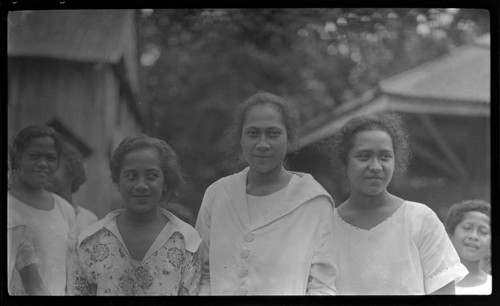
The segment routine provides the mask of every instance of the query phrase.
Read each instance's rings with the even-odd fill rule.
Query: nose
[[[144,178],[139,178],[136,185],[135,184],[134,188],[139,191],[143,191],[148,189],[148,185],[146,183]]]
[[[48,162],[46,158],[40,158],[37,163],[38,166],[44,168],[48,168],[49,163]]]
[[[372,159],[369,165],[369,170],[373,172],[380,172],[382,170],[380,162],[376,159],[374,159],[376,158]]]
[[[474,229],[470,231],[469,236],[470,239],[477,240],[479,239],[478,236],[477,230],[475,229]]]
[[[269,144],[267,140],[265,135],[262,135],[259,139],[258,144],[257,142],[256,148],[260,150],[265,150],[269,148]]]

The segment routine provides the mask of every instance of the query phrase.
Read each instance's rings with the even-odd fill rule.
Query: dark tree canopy
[[[138,27],[144,99],[151,108],[152,120],[149,128],[151,133],[168,141],[179,154],[184,171],[192,183],[192,188],[183,199],[196,213],[206,187],[215,180],[235,170],[222,154],[216,150],[217,143],[230,123],[235,106],[260,89],[288,97],[301,112],[303,122],[316,118],[374,87],[382,79],[411,68],[443,54],[452,48],[469,42],[480,34],[489,31],[489,11],[476,9],[374,9],[352,8],[322,9],[267,9],[167,9],[138,11]]]

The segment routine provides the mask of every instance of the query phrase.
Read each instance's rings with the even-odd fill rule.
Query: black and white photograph
[[[12,2],[4,9],[6,48],[3,89],[4,154],[7,164],[4,243],[2,300],[22,302],[24,296],[201,296],[211,302],[210,296],[295,296],[306,304],[309,295],[321,296],[321,303],[345,303],[359,296],[389,298],[435,295],[453,300],[472,295],[478,303],[492,295],[492,240],[491,236],[492,166],[498,167],[498,151],[492,151],[491,99],[498,99],[497,91],[498,53],[491,59],[491,49],[498,51],[498,30],[489,8],[397,8],[329,7],[287,8],[198,6],[194,7],[68,8],[64,6],[30,9]]]

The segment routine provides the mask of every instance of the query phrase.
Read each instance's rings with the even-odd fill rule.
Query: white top
[[[55,194],[52,194],[54,199],[54,208],[49,211],[37,209],[30,206],[8,194],[7,205],[8,203],[8,218],[12,218],[16,215],[21,216],[25,219],[28,227],[32,229],[34,247],[39,260],[37,267],[43,283],[51,295],[64,295],[66,283],[66,262],[70,245],[70,226],[74,221],[75,216],[73,208],[67,201]],[[15,271],[12,278],[12,283],[15,288],[24,288],[18,272]],[[19,294],[25,294],[25,292],[19,292]]]
[[[266,215],[274,208],[274,204],[277,203],[282,202],[284,197],[286,193],[286,188],[282,188],[282,189],[269,195],[263,196],[256,196],[247,194],[247,200],[250,219],[253,223],[260,218],[262,218]],[[298,178],[296,175],[292,175],[292,180]]]
[[[339,294],[348,295],[422,295],[432,293],[452,281],[459,282],[469,273],[461,263],[459,257],[447,235],[444,226],[435,213],[426,205],[414,202],[405,201],[390,217],[370,230],[360,229],[344,221],[336,211],[334,212],[335,242],[337,253],[338,276],[336,285]]]
[[[289,182],[282,200],[275,203],[269,213],[252,221],[249,214],[246,193],[246,181],[249,167],[240,172],[218,180],[206,190],[198,216],[196,227],[202,238],[200,253],[202,257],[202,281],[200,294],[228,295],[293,295],[316,294],[335,294],[335,278],[337,274],[334,260],[333,235],[331,216],[334,209],[333,201],[326,191],[309,174],[295,173],[297,177]]]
[[[17,273],[25,267],[31,264],[38,264],[38,258],[35,251],[32,239],[32,232],[26,224],[26,222],[22,222],[25,224],[19,224],[14,225],[8,224],[7,238],[8,262],[7,270],[8,276],[8,289],[10,295],[16,295],[25,294],[24,285],[12,281],[13,274]],[[23,287],[19,287],[20,284]]]
[[[76,218],[73,227],[74,232],[75,230],[75,236],[78,237],[78,236],[83,230],[84,229],[90,225],[98,221],[98,217],[91,211],[81,206],[77,205],[75,209]]]
[[[487,277],[486,281],[482,284],[477,286],[469,287],[462,287],[458,285],[456,286],[455,291],[457,295],[490,295],[492,292],[492,277],[491,275],[487,275]]]

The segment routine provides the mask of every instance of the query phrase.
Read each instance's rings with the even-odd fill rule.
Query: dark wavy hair
[[[256,105],[270,105],[276,109],[280,113],[286,129],[288,145],[288,151],[292,152],[295,150],[298,137],[299,113],[286,98],[268,92],[260,91],[249,98],[240,105],[235,112],[232,125],[230,127],[226,132],[221,143],[222,149],[229,155],[237,155],[241,150],[239,141],[241,138],[242,130],[248,111]]]
[[[38,138],[49,137],[53,139],[55,144],[58,160],[57,165],[59,165],[59,159],[61,154],[61,150],[62,143],[61,136],[56,130],[51,127],[44,125],[29,125],[19,131],[14,138],[10,147],[9,145],[9,154],[11,161],[11,167],[12,171],[17,170],[19,160],[21,159],[23,154],[34,139]]]
[[[113,182],[119,184],[121,170],[123,166],[123,161],[126,155],[133,151],[143,149],[154,149],[159,153],[160,161],[160,166],[163,172],[167,188],[167,192],[163,194],[161,200],[165,200],[167,202],[180,197],[185,185],[185,180],[181,170],[179,162],[176,154],[172,147],[162,140],[157,138],[147,136],[142,134],[142,135],[126,137],[118,146],[114,151],[110,160],[109,165]]]
[[[491,205],[487,202],[483,200],[479,200],[467,200],[457,203],[453,204],[448,211],[448,215],[445,222],[445,226],[446,230],[449,235],[453,235],[458,224],[463,221],[464,217],[467,212],[471,212],[476,211],[484,214],[491,218]]]
[[[69,142],[66,141],[62,143],[61,157],[61,161],[65,164],[68,174],[72,177],[72,181],[71,192],[74,193],[78,191],[80,187],[87,179],[86,174],[83,163],[83,157],[80,151]]]

